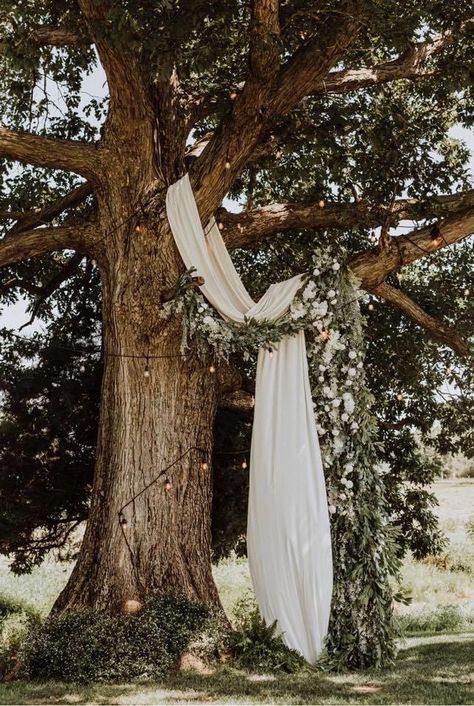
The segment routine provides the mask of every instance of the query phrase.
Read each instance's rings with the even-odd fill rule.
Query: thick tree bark
[[[85,606],[120,610],[130,598],[141,600],[151,592],[179,592],[215,607],[219,602],[211,571],[211,487],[210,458],[213,422],[216,406],[216,382],[207,365],[194,356],[180,357],[181,325],[179,321],[160,318],[160,293],[171,277],[176,277],[181,267],[165,226],[157,223],[127,233],[128,243],[119,234],[100,258],[103,295],[104,361],[99,439],[91,510],[78,561],[67,585],[55,604],[56,612]],[[182,459],[122,511],[127,524],[119,522],[119,510],[181,455]]]

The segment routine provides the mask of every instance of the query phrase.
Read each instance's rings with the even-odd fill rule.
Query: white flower
[[[353,360],[353,359],[357,358],[357,353],[355,351],[351,350],[349,353],[349,358]]]
[[[332,514],[336,513],[336,507],[333,505],[329,505],[328,509],[330,514]]]
[[[344,467],[344,469],[345,473],[349,474],[350,473],[354,470],[354,467],[352,463],[346,463]]]
[[[349,480],[346,481],[346,486],[348,489],[352,489],[354,484],[353,485],[353,481]]]
[[[317,427],[317,431],[320,436],[324,436],[326,434],[326,430],[322,427],[319,424]]]
[[[340,268],[340,264],[336,261],[334,261],[332,267],[333,271],[337,272]]]
[[[335,437],[333,445],[333,448],[335,455],[339,455],[343,452],[344,448],[344,440],[338,436],[339,437]]]
[[[319,383],[320,382],[324,382],[324,376],[320,375],[318,378]]]
[[[348,373],[349,376],[351,377],[355,377],[357,373],[357,370],[354,368],[349,368]]]
[[[332,432],[333,436],[338,436],[340,432],[339,431],[338,429],[333,429]]]
[[[320,270],[317,268],[316,267],[313,271],[313,275],[315,276],[319,276],[320,274]]]
[[[349,419],[349,415],[345,412],[341,415],[341,419],[343,422],[347,422]]]
[[[353,396],[348,392],[344,392],[342,396],[344,403],[344,407],[345,411],[349,414],[352,414],[354,410],[355,406],[355,404]]]
[[[329,386],[327,386],[327,385],[323,387],[323,394],[327,397],[331,399],[335,397],[334,393]]]
[[[327,297],[328,299],[332,299],[336,296],[336,292],[332,289],[327,292]]]
[[[347,495],[343,492],[339,494],[339,498],[344,501],[347,499]]]
[[[330,305],[335,305],[337,302],[337,298],[333,298],[330,303],[332,304]]]
[[[306,286],[304,290],[303,289],[302,297],[304,301],[307,301],[313,298],[314,298],[316,291],[316,286],[314,282],[310,281]]]
[[[332,402],[333,407],[339,407],[341,403],[342,400],[338,398],[334,398]]]

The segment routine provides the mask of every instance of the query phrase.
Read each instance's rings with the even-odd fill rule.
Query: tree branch
[[[100,172],[100,168],[97,150],[93,144],[77,141],[66,140],[36,135],[26,132],[20,132],[0,127],[0,156],[41,167],[60,169],[77,173],[94,182],[97,181],[97,176]]]
[[[254,51],[250,61],[251,72],[241,94],[234,100],[231,112],[223,121],[193,167],[192,176],[195,195],[204,223],[217,207],[264,134],[276,118],[288,112],[299,103],[316,82],[320,81],[337,62],[354,39],[360,27],[363,14],[361,0],[347,0],[343,7],[344,13],[329,12],[317,35],[301,48],[279,71],[275,71],[276,62],[275,19],[267,24],[265,51],[261,50],[254,31]],[[275,57],[273,68],[267,63],[271,55]],[[267,61],[262,61],[261,53],[267,57]],[[263,63],[268,68],[262,69]]]
[[[384,62],[374,66],[360,69],[349,69],[331,72],[323,81],[315,82],[310,94],[333,93],[344,93],[402,79],[415,80],[435,74],[435,69],[429,65],[429,60],[457,41],[460,35],[449,31],[432,41],[415,44],[396,59],[388,62]],[[461,35],[473,23],[472,19],[463,24],[460,31]]]
[[[409,264],[442,248],[459,242],[474,233],[474,208],[471,207],[454,213],[439,223],[440,240],[432,240],[432,226],[427,226],[403,235],[396,236],[391,239],[392,247],[383,249],[375,248],[356,255],[349,263],[351,268],[360,281],[362,288],[370,292],[387,278],[389,274],[403,266]]]
[[[9,234],[19,233],[48,223],[67,209],[75,207],[94,191],[91,184],[86,182],[52,203],[46,204],[44,207],[21,213],[16,216],[17,223],[10,229]],[[0,212],[0,219],[3,217]],[[12,220],[11,216],[8,220]]]
[[[0,267],[18,262],[34,257],[41,256],[56,250],[74,249],[80,252],[85,252],[92,236],[95,232],[95,227],[93,223],[79,224],[72,223],[68,225],[36,229],[6,237],[0,240]]]
[[[113,119],[115,114],[119,116],[126,116],[129,121],[142,118],[148,114],[150,108],[143,79],[143,70],[139,63],[137,56],[125,47],[119,45],[116,31],[111,25],[109,18],[110,9],[115,5],[108,0],[79,0],[79,6],[97,50],[101,64],[106,74],[110,97],[109,123]]]
[[[403,291],[384,282],[371,289],[373,293],[385,299],[398,308],[406,315],[429,333],[431,337],[445,344],[461,356],[467,356],[469,352],[469,344],[456,330],[437,319],[426,312]]]
[[[223,235],[228,248],[244,247],[249,248],[256,247],[265,239],[289,229],[345,228],[356,226],[376,227],[387,219],[387,208],[372,205],[364,201],[349,203],[339,203],[319,201],[312,203],[298,203],[274,204],[238,213],[232,213],[223,208],[217,211],[217,218],[223,225]],[[428,201],[422,202],[416,199],[399,199],[390,208],[391,223],[395,224],[401,220],[451,213],[474,207],[474,189],[464,192],[434,197]]]
[[[33,43],[39,46],[55,46],[59,47],[64,46],[74,46],[86,42],[86,37],[81,34],[62,27],[45,26],[36,28],[29,34],[28,39]]]

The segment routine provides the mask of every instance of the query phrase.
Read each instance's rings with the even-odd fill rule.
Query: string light
[[[231,168],[231,164],[229,160],[228,159],[225,163],[225,169],[229,170]]]
[[[166,491],[170,491],[172,489],[173,485],[172,486],[172,481],[167,477],[165,480],[164,484],[164,488]]]
[[[224,224],[222,222],[218,222],[218,228],[221,232],[224,228]]]
[[[466,298],[470,296],[470,290],[469,288],[465,288],[463,293]]]
[[[397,399],[400,401],[404,399],[404,397],[403,393],[398,393],[397,395]]]
[[[320,208],[324,208],[325,206],[325,202],[322,198],[320,201],[319,199],[318,205]]]
[[[149,378],[150,376],[150,372],[148,363],[146,363],[144,371],[144,376],[145,378]]]
[[[278,149],[275,155],[275,158],[278,160],[280,160],[282,156],[282,153],[280,149]]]
[[[201,469],[204,473],[205,472],[209,469],[209,466],[207,462],[203,461],[201,464]]]
[[[236,99],[237,95],[237,94],[235,91],[231,91],[229,95],[230,99],[231,101],[232,99],[232,101]]]
[[[273,358],[273,349],[270,348],[268,349],[269,355],[270,356],[268,357]]]
[[[142,226],[139,224],[137,224],[135,228],[135,232],[140,233],[142,230]]]
[[[123,607],[123,612],[127,614],[136,614],[142,609],[143,605],[141,602],[135,599],[129,599],[124,602]]]
[[[242,469],[247,469],[247,464],[246,460],[244,460],[241,465]]]
[[[212,375],[213,374],[217,371],[216,370],[215,366],[211,364],[209,367],[209,371]]]
[[[86,369],[84,364],[82,364],[79,369],[81,373],[84,373]]]
[[[327,330],[322,330],[319,335],[319,339],[322,341],[324,341],[328,340],[329,336],[329,334]]]
[[[373,303],[371,301],[368,305],[368,310],[370,311],[374,311],[375,307]]]

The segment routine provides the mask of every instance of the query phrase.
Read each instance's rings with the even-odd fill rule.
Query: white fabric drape
[[[250,464],[250,484],[247,539],[250,570],[258,606],[267,625],[276,622],[285,642],[312,663],[320,652],[327,631],[332,591],[332,556],[326,491],[308,376],[304,331],[295,336],[286,337],[276,346],[272,355],[265,349],[259,350],[256,381],[255,408]],[[244,316],[258,320],[276,320],[285,313],[302,283],[300,276],[270,286],[258,303],[253,302],[234,267],[218,228],[213,219],[204,235],[188,175],[168,188],[166,201],[167,215],[177,247],[187,268],[196,267],[196,273],[204,278],[203,294],[225,319],[243,323]]]

